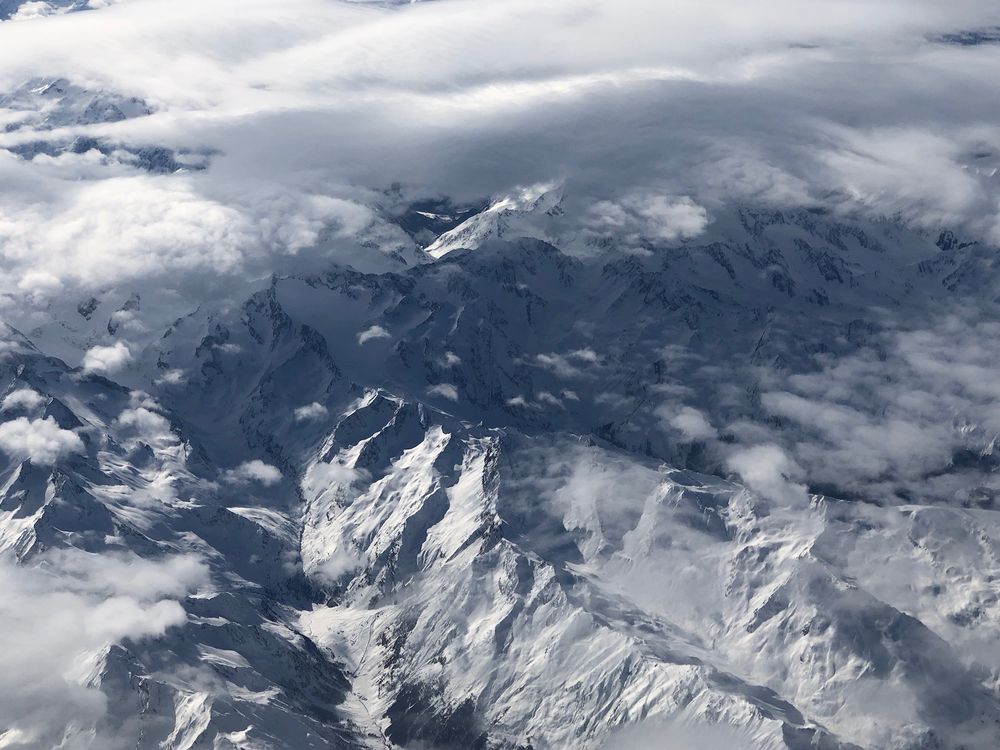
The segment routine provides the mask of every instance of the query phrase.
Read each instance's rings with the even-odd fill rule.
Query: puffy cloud
[[[166,371],[159,377],[155,379],[154,383],[159,386],[174,386],[183,384],[186,379],[186,373],[184,370],[175,368]]]
[[[983,183],[965,157],[976,137],[964,134],[952,137],[907,126],[898,126],[858,132],[841,128],[835,130],[836,144],[822,151],[818,156],[831,177],[831,184],[858,206],[875,208],[875,213],[902,218],[910,223],[932,230],[962,223],[970,218],[982,234],[989,236],[993,221],[987,216],[997,209],[997,197],[991,186]],[[975,219],[974,214],[980,214],[983,219]]]
[[[111,375],[123,369],[132,359],[131,349],[123,342],[118,342],[109,346],[94,346],[85,352],[82,364],[84,372]]]
[[[563,378],[576,378],[586,376],[588,369],[599,364],[600,358],[596,352],[588,348],[584,348],[564,353],[540,353],[534,358],[538,365]]]
[[[37,287],[40,272],[55,280],[74,281],[90,286],[168,272],[208,271],[222,273],[236,269],[242,257],[241,248],[252,244],[252,229],[239,211],[203,198],[181,181],[171,183],[148,177],[126,177],[97,181],[70,188],[67,198],[47,197],[46,203],[17,209],[6,208],[0,214],[0,237],[3,241],[3,257],[10,265],[30,268],[21,283]]]
[[[714,472],[733,471],[760,494],[803,501],[804,492],[887,503],[954,503],[991,508],[1000,492],[995,470],[997,437],[1000,432],[1000,390],[991,374],[1000,368],[1000,328],[988,306],[980,309],[968,299],[921,317],[889,310],[875,312],[865,335],[836,354],[828,350],[812,356],[799,350],[783,361],[780,369],[734,361],[707,361],[693,349],[684,353],[671,349],[665,359],[679,364],[682,381],[660,383],[654,389],[671,399],[653,411],[666,430],[705,444],[697,459],[700,468]],[[626,408],[635,404],[615,394],[598,394],[595,402]],[[845,344],[835,334],[822,339],[830,349]],[[773,338],[778,347],[785,347],[788,329]],[[671,460],[686,461],[682,449]]]
[[[697,441],[713,440],[718,436],[717,430],[713,427],[704,413],[690,406],[685,406],[678,408],[671,404],[663,404],[654,411],[658,417],[688,440]]]
[[[234,469],[226,471],[224,475],[225,481],[235,484],[242,484],[252,482],[258,482],[266,486],[271,486],[280,482],[283,475],[279,469],[258,459],[254,459],[241,464]]]
[[[563,403],[560,398],[548,391],[541,391],[536,395],[537,401],[541,404],[545,404],[549,406],[553,406],[559,408],[563,408]]]
[[[428,387],[427,392],[429,396],[436,396],[456,402],[459,400],[459,394],[457,388],[453,384],[442,383]]]
[[[67,455],[74,453],[83,453],[85,449],[82,440],[75,432],[62,429],[52,416],[41,419],[30,419],[26,417],[21,417],[0,424],[0,447],[5,453],[20,459],[28,459],[37,464],[50,465]]]
[[[115,422],[118,427],[134,434],[138,438],[152,445],[159,445],[175,443],[176,439],[171,430],[170,421],[158,412],[155,403],[141,402],[131,408],[123,410]]]
[[[368,478],[368,474],[363,470],[348,466],[336,459],[328,463],[320,462],[309,467],[301,483],[302,490],[308,494],[317,496],[332,488],[336,490],[347,487]]]
[[[779,445],[764,444],[737,449],[727,459],[727,467],[739,475],[742,481],[748,486],[768,499],[790,505],[801,505],[809,502],[805,486],[795,481],[803,475],[803,471],[786,453]]]
[[[565,528],[570,531],[586,558],[608,550],[633,528],[647,502],[656,495],[664,477],[653,468],[618,454],[572,440],[541,446],[530,471],[523,467],[524,481],[530,489],[510,502],[527,502],[536,508],[541,501],[548,503]]]
[[[228,184],[214,189],[190,175],[89,175],[71,182],[47,179],[36,169],[16,200],[7,201],[0,210],[0,263],[8,272],[13,290],[24,294],[26,302],[43,306],[68,289],[94,291],[119,284],[141,289],[146,296],[219,294],[247,279],[266,278],[279,263],[290,270],[314,263],[303,251],[325,242],[350,258],[350,243],[341,239],[363,231],[375,221],[371,210],[351,200],[266,184],[234,194]],[[141,332],[147,325],[135,311],[119,311],[113,314],[121,328]],[[396,250],[399,242],[386,237],[387,252]]]
[[[157,561],[144,560],[132,555],[100,555],[68,550],[50,552],[29,565],[15,566],[8,561],[0,560],[0,619],[3,623],[4,648],[0,650],[0,723],[8,737],[25,747],[117,747],[115,736],[105,736],[97,728],[107,709],[105,696],[88,682],[88,675],[107,647],[121,641],[154,638],[185,621],[186,615],[178,599],[208,582],[207,567],[192,556],[176,556]]]
[[[41,407],[47,402],[48,398],[30,388],[25,387],[14,390],[9,393],[3,398],[2,407],[0,407],[3,411],[18,409],[32,411]]]
[[[989,467],[996,435],[1000,432],[1000,411],[996,406],[1000,393],[991,374],[1000,364],[995,353],[1000,342],[1000,326],[971,309],[956,309],[925,320],[916,328],[910,321],[886,322],[885,330],[857,352],[840,358],[821,356],[814,371],[768,375],[759,401],[765,412],[780,419],[781,429],[761,424],[758,439],[780,443],[806,473],[810,482],[828,492],[878,499],[975,501],[981,495],[988,498],[998,489]]]
[[[328,415],[328,409],[323,405],[317,402],[314,402],[304,406],[294,409],[294,419],[299,422],[306,421],[312,421],[322,419]]]
[[[358,344],[362,345],[370,341],[386,338],[390,338],[391,334],[383,327],[376,325],[374,325],[359,333],[357,337]]]
[[[701,234],[709,223],[708,211],[688,197],[673,198],[654,194],[635,194],[624,197],[620,202],[601,201],[593,205],[588,212],[587,219],[590,226],[597,231],[610,231],[630,242],[639,242],[644,239],[667,242],[691,239]]]
[[[309,571],[311,577],[315,577],[328,584],[334,584],[341,580],[344,576],[354,572],[363,567],[366,562],[365,558],[343,545],[341,545],[328,553],[325,558]]]
[[[144,434],[160,434],[169,429],[169,423],[162,415],[142,407],[124,410],[119,416],[117,421],[120,426],[134,428]]]

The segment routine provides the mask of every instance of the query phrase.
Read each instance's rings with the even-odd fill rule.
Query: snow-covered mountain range
[[[988,2],[760,3],[627,0],[617,3],[450,0],[0,0],[0,750],[991,750],[1000,747],[1000,225],[996,10]]]
[[[0,546],[21,565],[36,569],[116,565],[155,580],[135,593],[82,579],[80,591],[23,592],[25,598],[109,595],[144,613],[164,608],[162,623],[72,655],[82,671],[71,687],[80,714],[39,723],[5,711],[5,747],[79,746],[88,736],[108,747],[304,748],[309,747],[561,748],[655,747],[663,732],[711,746],[769,748],[987,748],[1000,741],[998,551],[991,415],[971,413],[936,438],[945,455],[917,455],[917,470],[891,446],[865,445],[864,419],[885,438],[920,406],[869,416],[850,394],[819,394],[819,388],[868,388],[873,377],[902,377],[903,322],[920,316],[925,337],[959,295],[996,282],[992,249],[883,224],[846,223],[819,215],[737,209],[716,221],[707,242],[656,243],[622,252],[567,254],[557,246],[560,195],[500,209],[496,201],[433,241],[426,261],[375,274],[342,267],[311,275],[278,275],[232,310],[203,305],[138,346],[130,319],[97,297],[75,311],[79,337],[92,322],[132,353],[129,363],[115,372],[111,345],[77,368],[43,353],[53,329],[5,333],[0,444],[6,457],[0,513]],[[629,244],[613,235],[564,236],[566,244]],[[186,571],[161,590],[154,583],[170,565]],[[864,473],[852,444],[882,469]],[[831,374],[823,365],[831,357],[851,370]],[[848,439],[831,431],[856,418]],[[141,298],[122,308],[141,319]]]

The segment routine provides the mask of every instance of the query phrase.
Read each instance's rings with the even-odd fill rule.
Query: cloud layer
[[[139,97],[153,109],[152,116],[65,129],[66,134],[215,154],[207,171],[152,175],[93,156],[95,151],[26,160],[0,150],[4,198],[0,205],[0,257],[15,294],[46,298],[65,286],[95,288],[167,276],[173,286],[202,288],[220,277],[264,277],[277,266],[330,256],[357,262],[405,246],[407,239],[372,213],[390,183],[403,183],[405,193],[473,198],[508,192],[516,185],[561,181],[580,227],[677,242],[703,231],[719,201],[806,205],[895,217],[929,228],[952,224],[1000,240],[994,178],[1000,146],[995,75],[1000,47],[943,45],[942,35],[998,22],[995,4],[974,0],[956,5],[913,0],[772,2],[751,8],[739,2],[553,2],[450,0],[391,9],[317,0],[197,3],[192,0],[134,0],[98,10],[0,26],[0,90],[39,76],[63,76],[84,87]],[[12,148],[39,137],[29,129],[0,135],[0,148]]]

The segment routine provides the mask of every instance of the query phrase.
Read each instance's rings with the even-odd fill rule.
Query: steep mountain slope
[[[821,215],[736,209],[718,220],[706,242],[652,243],[640,253],[591,236],[571,253],[523,232],[556,217],[547,202],[521,228],[453,233],[457,245],[437,260],[383,273],[336,267],[325,273],[277,275],[240,305],[204,305],[143,342],[116,382],[47,356],[13,328],[4,333],[0,410],[0,550],[24,575],[76,568],[79,588],[45,595],[127,603],[140,614],[115,631],[98,629],[62,679],[80,708],[70,717],[1,714],[0,747],[283,748],[313,747],[582,748],[642,747],[643,737],[683,736],[698,744],[761,748],[987,748],[1000,743],[998,635],[1000,528],[995,517],[992,415],[957,390],[948,404],[961,419],[932,434],[944,447],[916,469],[892,462],[861,479],[828,425],[856,418],[863,406],[831,408],[836,377],[860,392],[911,371],[892,368],[917,340],[926,373],[935,323],[970,291],[989,300],[997,278],[990,248],[912,233],[892,224],[846,224]],[[781,453],[817,440],[790,410],[809,395],[828,453]],[[137,329],[107,326],[105,341],[128,341]],[[946,335],[993,335],[981,320]],[[928,410],[928,395],[892,407]],[[47,606],[49,599],[25,594],[23,608]],[[471,226],[495,226],[488,207]],[[921,330],[900,335],[905,320],[920,320]],[[39,326],[39,348],[56,327]],[[138,594],[128,577],[149,581]]]
[[[36,130],[50,130],[55,128],[113,122],[149,115],[153,111],[146,103],[134,97],[127,97],[110,92],[89,90],[63,78],[50,79],[38,78],[24,83],[11,92],[0,97],[0,107],[20,115],[19,119],[7,125],[8,132],[29,127]]]
[[[333,356],[356,382],[378,383],[400,393],[425,398],[468,419],[533,431],[554,428],[597,434],[625,448],[676,462],[686,462],[688,448],[660,428],[664,409],[709,405],[718,425],[761,416],[760,393],[772,380],[815,371],[823,356],[833,359],[886,350],[889,334],[913,319],[930,326],[929,311],[943,317],[959,302],[968,283],[996,284],[992,272],[979,273],[980,264],[993,262],[990,250],[973,245],[942,252],[933,240],[887,225],[849,226],[806,213],[785,214],[742,209],[718,229],[715,242],[634,253],[568,254],[536,238],[487,242],[473,251],[453,251],[438,262],[391,274],[359,274],[347,269],[317,276],[277,278],[272,292],[290,314],[325,335]],[[359,344],[358,332],[377,332]]]
[[[1000,716],[995,698],[931,630],[856,586],[820,541],[860,522],[848,507],[817,498],[808,508],[772,508],[739,486],[627,459],[618,453],[572,440],[526,440],[496,433],[460,440],[460,434],[399,403],[384,429],[352,446],[334,438],[332,461],[314,464],[306,474],[308,513],[302,547],[306,570],[332,584],[332,602],[306,616],[310,631],[333,649],[346,648],[367,691],[366,709],[389,718],[387,736],[403,745],[422,740],[436,747],[599,746],[609,726],[687,716],[695,722],[725,721],[743,728],[746,747],[875,747],[905,740],[995,742]],[[875,689],[915,708],[881,715],[870,725],[863,697]],[[372,395],[361,409],[385,411],[384,397]],[[379,464],[408,445],[388,471]],[[816,725],[830,722],[841,740]],[[412,423],[419,418],[429,426],[422,435]],[[879,521],[889,523],[898,513],[890,509]],[[336,432],[356,424],[357,411]]]
[[[68,550],[78,551],[75,565],[86,571],[85,560],[118,562],[126,572],[140,559],[164,562],[190,560],[205,568],[182,603],[187,614],[157,642],[105,644],[84,656],[89,664],[85,685],[106,695],[109,709],[90,717],[92,724],[60,726],[57,720],[44,729],[52,734],[32,734],[31,728],[5,727],[4,747],[78,746],[90,734],[100,746],[169,747],[306,747],[351,746],[349,726],[337,717],[349,685],[341,669],[295,627],[295,606],[309,600],[309,585],[300,572],[295,525],[282,511],[296,496],[293,485],[270,485],[268,507],[257,507],[251,486],[216,483],[217,470],[206,476],[199,446],[174,431],[170,417],[151,399],[99,377],[86,376],[42,355],[13,333],[3,366],[4,417],[33,425],[50,423],[56,435],[80,437],[63,455],[17,455],[6,441],[9,462],[4,472],[0,545],[24,565],[50,565]]]

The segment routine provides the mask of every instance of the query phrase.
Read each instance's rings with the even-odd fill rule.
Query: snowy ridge
[[[597,484],[626,477],[645,486],[646,496],[597,495],[593,505],[573,495],[579,476],[546,495],[559,480],[540,478],[536,461],[551,460],[551,449],[537,441],[497,435],[465,439],[461,451],[440,425],[428,425],[425,437],[413,433],[389,474],[369,474],[358,466],[366,446],[383,432],[341,450],[327,464],[339,481],[316,495],[304,537],[327,556],[313,568],[333,584],[335,607],[313,611],[305,620],[321,642],[362,647],[348,658],[370,670],[364,679],[379,688],[367,703],[389,716],[387,734],[402,745],[419,739],[440,747],[601,746],[606,728],[638,716],[649,722],[689,714],[697,721],[723,721],[743,727],[753,747],[879,747],[909,732],[904,725],[866,726],[863,699],[855,689],[915,694],[924,711],[943,716],[927,737],[959,735],[981,743],[996,735],[998,714],[995,701],[927,628],[860,590],[845,570],[819,552],[821,540],[856,522],[847,508],[817,498],[807,514],[771,510],[738,486],[673,470],[663,474],[602,449],[569,441],[553,452],[562,457],[582,453]],[[776,671],[791,656],[799,671],[785,677],[785,691],[772,692]],[[678,567],[700,570],[698,584],[669,578]],[[436,722],[399,713],[401,700],[419,715],[436,714]],[[580,540],[573,546],[555,542],[561,527]],[[570,458],[548,472],[580,471]],[[963,721],[940,701],[965,705]],[[385,428],[398,437],[398,410]],[[305,482],[325,469],[317,463]],[[369,611],[369,618],[357,618],[358,606]],[[887,509],[884,524],[897,516]]]
[[[129,366],[107,376],[67,366],[12,329],[4,333],[0,411],[0,549],[25,572],[81,563],[81,600],[103,590],[102,565],[149,566],[150,593],[117,592],[145,613],[144,627],[100,638],[74,658],[81,672],[66,688],[108,699],[46,735],[26,724],[7,730],[5,746],[32,748],[93,738],[130,747],[409,747],[519,749],[631,747],[667,727],[752,748],[979,748],[1000,743],[995,582],[1000,576],[1000,535],[991,494],[994,436],[988,414],[966,407],[965,419],[933,434],[949,447],[932,477],[898,465],[892,492],[880,478],[827,481],[820,458],[800,455],[826,487],[801,485],[794,468],[755,474],[745,464],[784,455],[774,443],[742,449],[743,436],[793,418],[831,351],[866,376],[870,361],[891,363],[928,338],[891,337],[891,310],[913,311],[993,283],[989,249],[908,232],[894,225],[848,225],[811,214],[739,210],[717,219],[705,243],[615,256],[571,255],[538,238],[497,238],[400,271],[278,275],[239,306],[202,307],[132,346]],[[160,566],[181,566],[183,586],[158,583]],[[81,332],[105,325],[90,306],[80,304]],[[111,342],[138,336],[125,326],[106,333]],[[839,466],[856,458],[835,444]]]
[[[555,185],[537,185],[522,189],[514,194],[496,199],[484,210],[463,222],[458,226],[443,233],[424,250],[432,257],[439,259],[451,252],[461,249],[474,249],[488,240],[501,239],[509,235],[515,237],[531,234],[532,224],[542,215],[558,214],[561,197]]]
[[[1000,19],[995,2],[647,0],[0,0],[0,750],[997,750],[1000,746],[1000,113]]]
[[[13,91],[0,97],[0,109],[15,113],[19,117],[6,125],[6,131],[10,132],[30,127],[36,130],[50,130],[58,128],[117,122],[128,119],[146,116],[152,113],[152,109],[140,99],[105,91],[91,91],[63,78],[39,78],[25,82]]]

